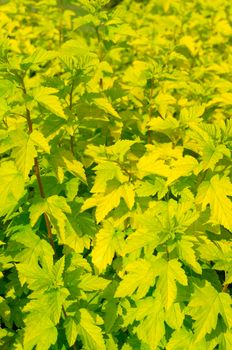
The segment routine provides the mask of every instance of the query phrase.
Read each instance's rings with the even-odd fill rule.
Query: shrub
[[[231,70],[232,8],[229,0],[152,0],[148,1],[68,0],[10,0],[0,2],[0,116],[1,120],[0,137],[0,279],[0,349],[5,350],[83,349],[88,350],[191,350],[232,350],[232,313],[231,304],[232,258],[231,150],[232,144],[232,75]]]

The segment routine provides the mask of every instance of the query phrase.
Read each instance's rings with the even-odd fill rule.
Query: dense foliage
[[[57,350],[74,349],[97,350],[232,350],[232,314],[231,303],[232,263],[232,194],[231,171],[232,129],[232,6],[230,0],[126,0],[122,1],[96,0],[0,0],[0,196],[0,350]]]

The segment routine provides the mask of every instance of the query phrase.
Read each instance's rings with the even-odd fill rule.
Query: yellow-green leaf
[[[98,268],[99,272],[104,271],[107,265],[111,263],[115,253],[122,254],[124,246],[124,238],[123,240],[124,235],[121,231],[116,229],[114,223],[113,218],[105,221],[102,229],[100,229],[96,236],[96,244],[93,249],[92,254],[92,258],[94,265]]]
[[[34,99],[45,108],[53,113],[58,116],[64,119],[68,119],[67,118],[65,114],[61,103],[58,97],[55,95],[58,91],[57,89],[49,87],[40,87],[35,89],[34,88],[33,95]]]
[[[209,203],[211,211],[211,221],[215,224],[220,224],[227,228],[228,230],[232,231],[232,223],[231,219],[232,215],[232,205],[231,200],[227,197],[232,195],[232,185],[228,177],[219,177],[219,175],[214,175],[209,181],[205,181],[200,185],[198,189],[198,193],[196,199],[196,203],[201,204],[203,211]]]
[[[0,170],[0,199],[1,197],[0,204],[0,215],[5,215],[15,207],[22,196],[24,192],[24,179],[22,173],[17,169],[12,161],[7,161],[1,163]]]

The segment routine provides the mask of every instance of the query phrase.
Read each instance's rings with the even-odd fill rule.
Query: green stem
[[[99,31],[99,26],[95,27],[95,29],[97,37],[98,44],[99,50],[99,62],[102,62],[103,60],[103,53],[102,46],[101,37]],[[104,87],[103,83],[103,79],[101,77],[99,80],[99,86],[102,91]]]
[[[72,134],[70,137],[70,144],[71,152],[73,155],[74,157],[74,137]]]
[[[57,2],[59,13],[60,18],[59,23],[58,29],[59,33],[59,46],[61,46],[63,42],[63,13],[64,9],[63,8],[63,4],[62,0],[61,0]]]
[[[168,262],[169,260],[169,253],[167,243],[165,247],[167,258]]]

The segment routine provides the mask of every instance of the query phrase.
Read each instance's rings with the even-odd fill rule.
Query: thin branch
[[[169,253],[167,243],[165,246],[166,256],[167,254],[167,260],[169,260]]]
[[[44,189],[41,177],[39,165],[37,156],[34,159],[34,170],[37,180],[39,188],[40,195],[42,199],[46,198]],[[54,251],[54,252],[56,256],[56,252],[54,242],[52,235],[51,223],[47,214],[43,213],[44,217],[47,231],[47,234],[51,245]],[[33,132],[33,125],[31,117],[30,111],[26,106],[26,116],[28,127],[28,132],[29,134]],[[24,94],[26,94],[27,93],[23,78],[22,79],[22,85]],[[63,305],[62,304],[62,310],[66,319],[67,315],[67,314]],[[78,349],[76,347],[76,343],[74,343],[72,347],[74,350]]]
[[[70,110],[72,110],[73,104],[73,98],[74,84],[74,77],[72,80],[70,93],[69,98],[69,106]]]
[[[222,292],[228,293],[226,292],[228,292],[229,284],[230,283],[224,283],[222,290]],[[225,279],[227,279],[227,273],[225,270]]]
[[[74,156],[74,137],[72,134],[70,137],[70,146],[72,155]]]
[[[99,56],[99,62],[102,62],[104,57],[103,53],[102,44],[101,36],[99,30],[100,25],[98,26],[96,26],[95,29],[98,43],[99,51],[98,58]],[[101,77],[99,80],[99,86],[102,91],[104,87],[103,81],[103,78]]]
[[[67,318],[67,314],[65,309],[63,304],[62,307],[62,311],[64,315],[64,318]],[[72,346],[73,349],[76,350],[77,348],[76,349],[76,344],[75,342]]]
[[[229,284],[224,284],[222,289],[222,293],[223,292],[227,293],[228,291]]]
[[[38,159],[36,156],[34,159],[34,172],[36,176],[40,194],[41,198],[46,198],[44,189],[41,177]],[[48,238],[51,245],[55,253],[56,254],[54,242],[52,235],[51,223],[46,213],[43,213],[44,217],[47,231]],[[32,122],[30,110],[26,107],[26,117],[28,128],[28,132],[30,135],[33,131],[33,124]],[[22,86],[23,92],[26,96],[27,93],[26,88],[25,86],[23,77],[21,77]]]
[[[59,18],[58,30],[59,34],[59,46],[61,46],[63,42],[63,15],[64,7],[63,9],[63,4],[62,0],[60,0],[58,3]]]
[[[149,118],[149,122],[151,121],[152,117],[153,109],[152,100],[154,93],[154,78],[152,78],[151,81],[151,86],[149,96],[149,101],[150,105],[148,113]],[[151,131],[152,130],[148,129],[148,144],[151,144]]]
[[[69,96],[69,107],[70,111],[72,111],[73,105],[73,99],[74,83],[74,77],[72,80],[70,93]],[[74,137],[72,134],[70,137],[70,144],[71,152],[73,155],[73,157],[75,153],[74,152]]]
[[[87,302],[89,304],[96,298],[99,293],[97,292],[95,292],[91,299]]]

